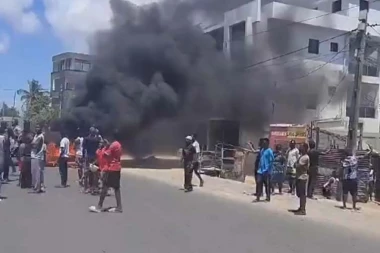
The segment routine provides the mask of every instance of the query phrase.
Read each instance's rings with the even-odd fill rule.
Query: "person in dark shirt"
[[[97,189],[98,183],[98,178],[96,173],[90,171],[90,165],[96,162],[96,152],[99,146],[100,140],[99,136],[96,132],[96,128],[92,127],[91,126],[89,135],[83,140],[83,151],[85,159],[85,171],[83,177],[84,192],[87,193],[91,193],[95,194]]]
[[[258,191],[258,182],[257,177],[258,173],[257,172],[259,168],[261,149],[262,149],[262,145],[264,138],[260,138],[258,145],[258,150],[255,149],[253,143],[250,142],[248,143],[252,153],[255,153],[256,155],[255,165],[254,170],[254,174],[256,186],[256,192],[254,194],[255,197]]]
[[[310,162],[310,165],[308,173],[309,177],[307,191],[307,197],[311,199],[313,198],[314,191],[317,179],[318,173],[319,159],[320,155],[325,155],[329,153],[330,149],[326,151],[323,152],[316,149],[316,144],[313,140],[309,140],[309,148],[308,154]]]
[[[193,190],[192,183],[192,179],[193,169],[194,163],[198,161],[197,153],[195,148],[193,144],[193,140],[192,136],[187,136],[186,138],[186,142],[185,146],[182,150],[182,156],[184,168],[184,188],[185,192],[190,192]]]

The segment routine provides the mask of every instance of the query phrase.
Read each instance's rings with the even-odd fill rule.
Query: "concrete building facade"
[[[256,0],[228,11],[218,17],[209,18],[205,17],[200,18],[199,24],[204,31],[214,37],[218,49],[222,50],[227,57],[238,62],[252,78],[253,83],[261,71],[282,93],[281,87],[288,91],[290,86],[301,87],[306,83],[312,83],[317,87],[319,95],[314,105],[298,108],[288,107],[286,101],[280,102],[273,108],[273,123],[308,123],[314,120],[319,120],[319,125],[340,134],[346,134],[348,125],[347,112],[351,105],[350,91],[354,80],[356,42],[355,37],[355,30],[358,26],[360,17],[359,0],[328,0],[324,1],[302,0]],[[360,121],[363,125],[365,136],[375,142],[374,146],[380,146],[378,142],[380,127],[379,101],[380,33],[380,17],[380,1],[369,0],[370,8],[368,22],[374,26],[368,28],[369,39],[366,51],[366,60],[363,71],[363,87],[361,96]],[[287,116],[296,113],[303,116],[298,118],[298,122],[286,122]],[[247,134],[242,133],[242,138],[248,138]],[[297,95],[296,89],[293,95]]]
[[[90,71],[92,64],[92,58],[90,55],[70,52],[66,52],[52,57],[53,69],[51,75],[51,88],[52,106],[59,109],[61,113],[66,111],[71,106],[73,98],[75,98],[76,92],[84,87],[87,73]]]

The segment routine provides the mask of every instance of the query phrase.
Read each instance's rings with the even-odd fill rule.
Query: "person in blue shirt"
[[[271,175],[274,158],[273,152],[269,147],[269,140],[268,138],[264,138],[262,144],[262,148],[260,152],[260,158],[259,165],[257,173],[257,189],[258,191],[256,195],[256,202],[260,201],[260,198],[262,194],[263,188],[264,185],[265,187],[266,197],[266,201],[270,201],[271,192],[270,179],[270,175]]]

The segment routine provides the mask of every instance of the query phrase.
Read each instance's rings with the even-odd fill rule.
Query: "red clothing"
[[[108,165],[107,161],[104,156],[104,154],[106,150],[106,148],[102,148],[104,149],[98,149],[96,152],[97,159],[99,167],[100,171],[107,170]]]
[[[121,171],[121,161],[122,149],[121,144],[117,141],[115,141],[111,143],[110,147],[106,150],[104,154],[106,155],[108,163],[108,167],[107,170],[110,171]]]

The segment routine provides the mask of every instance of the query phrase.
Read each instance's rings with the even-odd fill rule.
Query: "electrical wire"
[[[266,67],[280,66],[285,65],[289,63],[298,62],[306,60],[318,60],[318,58],[319,58],[332,55],[332,54],[336,54],[336,52],[329,52],[329,53],[303,58],[291,59],[287,61],[283,62],[274,63],[270,64],[267,64],[261,65],[251,71],[261,70],[259,69]],[[305,62],[301,62],[300,64],[291,65],[290,67],[298,66],[299,65],[304,63]],[[348,50],[346,51],[342,51],[344,52],[348,52]]]
[[[334,94],[330,95],[329,101],[327,103],[323,108],[319,110],[318,114],[322,113],[332,102],[341,84],[343,83],[347,76],[347,71],[346,71],[343,76],[339,82],[335,87],[336,88]]]
[[[254,68],[257,66],[264,64],[273,60],[276,60],[286,56],[293,55],[291,54],[297,53],[309,48],[308,44],[307,46],[289,52],[273,57],[272,58],[261,61],[258,62],[245,67],[244,69],[246,70],[249,69]],[[348,32],[343,33],[339,35],[334,36],[326,39],[319,42],[319,44],[327,42],[339,37],[347,35],[352,33],[358,29],[355,29]]]

